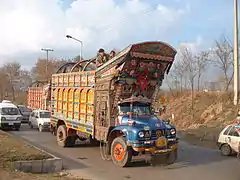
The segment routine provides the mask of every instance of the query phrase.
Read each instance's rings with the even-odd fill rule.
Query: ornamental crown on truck
[[[149,152],[153,154],[171,152],[177,149],[176,131],[174,126],[166,125],[152,113],[150,106],[155,100],[157,90],[161,87],[165,72],[168,73],[174,60],[176,54],[176,50],[166,43],[160,42],[144,42],[131,45],[119,53],[112,56],[107,56],[101,48],[98,56],[89,60],[81,61],[77,63],[68,63],[59,68],[56,74],[52,74],[51,89],[51,109],[52,113],[51,120],[51,130],[57,137],[57,141],[60,146],[64,147],[73,145],[77,138],[83,140],[88,138],[93,141],[101,141],[107,144],[106,154],[111,155],[114,163],[123,167],[127,165],[131,160],[132,152]],[[123,156],[128,159],[120,160],[119,156],[115,156],[115,149],[118,144],[122,144],[125,147],[130,146],[132,150],[131,154],[126,148],[121,148],[129,155]],[[145,144],[139,144],[140,142]]]

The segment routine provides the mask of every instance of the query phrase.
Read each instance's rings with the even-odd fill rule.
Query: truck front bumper
[[[156,141],[158,140],[142,141],[139,142],[139,141],[127,144],[132,147],[134,151],[139,152],[149,153],[153,155],[168,153],[174,151],[178,149],[178,138],[177,140],[176,138],[169,141],[169,139],[167,145],[163,146],[156,146]]]

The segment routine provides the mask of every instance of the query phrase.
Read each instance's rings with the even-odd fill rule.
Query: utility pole
[[[48,77],[48,72],[47,74],[48,70],[48,63],[49,51],[51,51],[51,52],[55,50],[52,49],[42,48],[41,50],[46,52],[47,56],[45,68],[45,73],[47,78],[47,82],[49,80]]]
[[[82,41],[69,35],[66,35],[67,38],[72,39],[80,43],[81,47],[80,45],[80,61],[82,61],[82,56],[83,42]]]
[[[238,50],[239,52],[238,45],[238,0],[234,0],[234,105],[237,105],[238,103],[238,99],[239,83],[239,69],[238,64],[239,66],[238,60],[239,62],[238,57]]]

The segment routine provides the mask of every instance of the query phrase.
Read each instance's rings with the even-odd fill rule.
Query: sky
[[[67,34],[79,39],[83,42],[83,58],[89,58],[94,56],[99,48],[103,48],[109,51],[114,48],[121,50],[130,44],[143,41],[147,41],[158,40],[167,42],[177,49],[180,45],[184,44],[189,46],[198,51],[210,48],[213,44],[214,40],[224,34],[232,40],[233,36],[233,0],[132,0],[31,0],[0,0],[0,65],[6,62],[17,61],[21,63],[23,67],[29,69],[34,65],[38,58],[42,58],[46,57],[46,53],[41,51],[41,48],[50,48],[55,51],[50,53],[50,58],[72,58],[80,54],[80,44],[74,40],[65,38]]]

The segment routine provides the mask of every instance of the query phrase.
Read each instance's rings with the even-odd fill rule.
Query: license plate
[[[159,147],[163,146],[167,146],[167,142],[165,138],[159,138],[156,142],[156,146]]]
[[[9,122],[9,125],[14,125],[14,123],[13,122]]]

